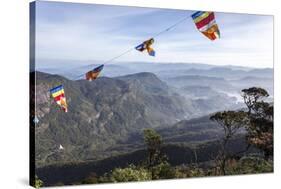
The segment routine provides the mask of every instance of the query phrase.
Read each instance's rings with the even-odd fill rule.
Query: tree
[[[147,160],[146,166],[147,168],[151,173],[152,180],[153,179],[165,179],[174,178],[175,174],[175,172],[167,161],[168,159],[165,155],[161,153],[162,142],[162,138],[161,137],[155,130],[151,129],[146,129],[142,132],[144,132],[144,141],[146,145],[148,155]]]
[[[249,143],[254,145],[259,149],[263,150],[266,160],[273,155],[273,105],[267,102],[263,101],[263,99],[269,96],[266,90],[261,88],[252,87],[252,88],[242,90],[242,96],[244,99],[244,101],[248,108],[248,117],[250,121],[247,128],[248,134],[247,138]]]
[[[218,112],[211,116],[210,119],[211,120],[216,122],[223,128],[224,134],[223,138],[221,142],[221,149],[217,158],[215,159],[218,161],[220,174],[226,175],[226,168],[225,170],[227,160],[230,158],[230,153],[229,155],[226,149],[226,148],[231,138],[233,138],[235,134],[236,134],[238,130],[247,124],[247,117],[245,112],[241,111],[235,112],[237,111],[225,111],[221,112]]]
[[[150,168],[160,163],[161,159],[161,147],[162,141],[161,137],[155,130],[151,129],[146,129],[143,131],[144,135],[144,141],[147,147],[148,157],[147,162],[148,168]]]
[[[244,100],[244,102],[248,108],[248,114],[252,114],[251,113],[256,103],[263,98],[269,96],[268,92],[264,89],[255,87],[250,87],[252,88],[244,89],[242,91],[242,96]]]

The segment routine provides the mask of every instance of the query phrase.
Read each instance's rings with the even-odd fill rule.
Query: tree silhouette
[[[144,132],[144,141],[146,145],[148,155],[147,159],[146,168],[150,171],[152,179],[166,179],[173,178],[175,177],[175,173],[174,171],[168,162],[168,158],[163,154],[161,152],[162,139],[161,137],[155,130],[151,129],[146,129],[142,132]]]
[[[269,95],[265,89],[253,87],[251,88],[242,90],[242,96],[244,99],[244,101],[248,108],[248,117],[250,121],[247,127],[248,133],[247,138],[249,143],[254,145],[263,151],[266,159],[273,156],[273,105],[269,103],[264,101],[264,98],[268,97]]]
[[[242,91],[242,96],[244,100],[244,102],[248,108],[248,114],[252,114],[251,113],[256,103],[264,98],[269,96],[268,92],[264,89],[256,87],[250,87],[252,88],[244,89]]]
[[[142,132],[144,132],[144,141],[147,147],[148,157],[147,161],[148,167],[150,167],[154,166],[158,164],[161,158],[160,155],[161,151],[161,147],[162,141],[161,137],[157,132],[152,129],[146,129]]]
[[[232,156],[227,152],[226,148],[229,142],[234,136],[238,131],[241,128],[247,124],[247,117],[245,112],[241,111],[235,112],[237,111],[224,111],[222,112],[218,112],[211,116],[210,119],[211,120],[216,122],[223,128],[224,134],[223,138],[220,144],[221,144],[221,149],[217,158],[215,159],[218,161],[220,174],[226,175],[226,171],[225,169],[227,160]]]

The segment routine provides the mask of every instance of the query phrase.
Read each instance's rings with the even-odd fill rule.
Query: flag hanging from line
[[[197,11],[191,16],[198,30],[207,37],[211,40],[216,40],[214,39],[220,38],[220,32],[217,24],[216,24],[214,12]]]
[[[54,87],[54,88],[50,90],[50,92],[56,103],[61,107],[64,112],[67,112],[67,106],[66,99],[63,87],[64,86],[60,85],[56,87]]]
[[[154,42],[154,39],[152,38],[150,39],[145,41],[141,44],[135,47],[135,49],[141,52],[145,51],[146,49],[148,53],[150,56],[155,56],[155,52],[153,48],[151,47]]]
[[[86,73],[86,80],[90,81],[94,80],[98,77],[100,73],[103,69],[104,65],[100,65],[102,66],[99,66],[90,71]]]

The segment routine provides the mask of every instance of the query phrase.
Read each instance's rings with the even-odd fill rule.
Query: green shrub
[[[152,180],[151,175],[149,171],[141,167],[137,168],[136,166],[132,165],[128,166],[130,167],[122,168],[118,168],[114,169],[110,177],[111,181],[114,182],[122,182],[137,181],[141,181]]]
[[[247,174],[266,173],[273,172],[273,161],[271,160],[266,160],[262,158],[256,157],[244,157],[237,161],[231,165],[228,165],[227,168],[227,172],[232,175],[235,174]]]
[[[38,189],[39,188],[43,186],[43,181],[39,179],[37,175],[35,175],[35,179],[33,185],[34,187]]]
[[[152,178],[153,179],[170,179],[175,178],[175,173],[176,173],[175,171],[167,161],[163,161],[165,162],[162,162],[155,166],[151,168],[153,173]]]

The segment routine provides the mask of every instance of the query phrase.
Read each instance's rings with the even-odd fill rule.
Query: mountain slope
[[[111,78],[101,77],[93,82],[89,82],[84,80],[72,81],[57,75],[53,75],[37,72],[36,75],[36,114],[39,119],[36,129],[36,162],[40,165],[50,164],[56,162],[89,159],[100,159],[104,158],[104,150],[112,146],[118,141],[122,139],[132,132],[141,130],[144,128],[153,128],[174,123],[189,116],[188,106],[184,106],[185,102],[183,98],[170,92],[169,87],[159,80],[154,74],[148,73],[141,73],[137,75],[126,78]],[[63,84],[69,108],[69,113],[62,112],[52,99],[50,99],[49,89],[59,84]],[[63,153],[58,153],[58,146],[61,145],[65,148]],[[132,77],[138,78],[132,82]],[[152,86],[158,86],[157,90]]]

